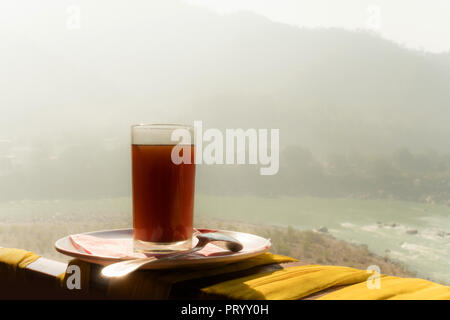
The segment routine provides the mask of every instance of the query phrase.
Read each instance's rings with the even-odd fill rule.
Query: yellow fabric
[[[365,270],[336,266],[328,266],[309,265],[290,267],[282,270],[249,276],[224,282],[201,289],[205,293],[218,295],[230,299],[256,299],[281,300],[300,299],[329,288],[348,285],[348,286],[327,294],[317,299],[330,300],[357,300],[368,299],[373,300],[388,299],[409,300],[407,299],[424,300],[430,299],[435,300],[450,299],[450,287],[431,282],[423,279],[394,277],[384,275],[380,275],[380,290],[367,285],[367,278],[372,275]]]
[[[381,276],[379,284],[380,284],[379,289],[374,288],[369,289],[366,282],[355,284],[330,293],[319,298],[322,300],[403,300],[450,300],[450,287],[442,285],[422,279],[410,278],[404,278],[389,276]]]
[[[10,248],[0,248],[0,282],[7,281],[11,281],[13,278],[15,283],[24,282],[26,279],[26,274],[24,270],[29,264],[37,260],[40,256],[32,252],[20,249]]]
[[[184,281],[203,278],[247,270],[254,267],[280,263],[291,262],[297,261],[296,259],[280,255],[275,255],[270,253],[266,253],[243,261],[225,265],[219,268],[215,267],[206,269],[204,267],[191,270],[153,270],[139,271],[131,274],[124,278],[112,279],[109,282],[107,296],[113,298],[161,299],[165,299],[169,296],[173,284]]]
[[[299,299],[331,287],[335,286],[352,284],[366,280],[370,275],[365,271],[347,267],[333,266],[305,265],[307,266],[296,266],[277,271],[253,275],[224,282],[208,287],[202,289],[202,291],[209,294],[213,294],[232,299],[250,299],[259,300],[263,299],[274,300],[286,300]]]

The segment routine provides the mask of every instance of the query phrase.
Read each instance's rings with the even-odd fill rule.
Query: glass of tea
[[[190,249],[192,245],[195,178],[194,145],[193,127],[182,125],[162,124],[132,125],[132,192],[133,214],[134,250],[139,252],[154,253],[167,252]],[[174,141],[174,130],[183,131],[190,134],[191,141]],[[183,159],[180,164],[179,158],[174,161],[174,156]]]

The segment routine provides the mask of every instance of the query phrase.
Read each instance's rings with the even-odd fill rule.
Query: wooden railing
[[[69,264],[41,257],[21,270],[20,277],[4,282],[0,285],[0,299],[105,299],[109,298],[106,294],[108,285],[106,280],[100,276],[100,272],[101,266],[92,265],[90,270],[89,277],[88,291],[84,290],[86,288],[69,288],[62,276],[67,270]],[[173,286],[169,299],[210,299],[221,298],[203,294],[199,289],[199,286],[204,286],[227,280],[234,275],[223,275],[219,277],[208,278],[193,282],[187,281]],[[246,274],[252,274],[279,270],[286,267],[301,265],[303,264],[299,262],[292,262],[288,263],[276,264],[252,268],[241,274],[242,277]],[[303,299],[315,299],[329,292],[340,289],[337,287],[319,292]],[[127,300],[127,296],[118,298]]]

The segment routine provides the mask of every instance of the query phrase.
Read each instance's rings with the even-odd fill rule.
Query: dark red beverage
[[[173,145],[140,145],[132,144],[132,180],[133,202],[133,222],[135,243],[139,241],[157,243],[170,243],[191,240],[193,231],[193,219],[195,179],[194,146],[182,146],[190,149],[191,163],[174,164],[171,157]]]

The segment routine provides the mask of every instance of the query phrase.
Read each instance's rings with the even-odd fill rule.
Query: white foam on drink
[[[132,126],[132,145],[161,145],[194,144],[194,130],[192,126],[185,125],[171,124],[141,124]],[[176,129],[178,133],[185,131],[186,135],[190,137],[190,141],[181,141],[179,137],[173,141],[173,134]]]

